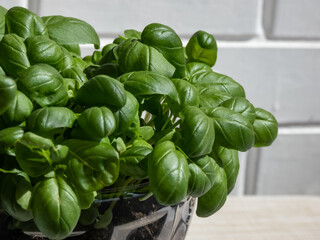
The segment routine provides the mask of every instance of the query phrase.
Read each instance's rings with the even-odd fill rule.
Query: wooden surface
[[[208,218],[199,218],[194,214],[190,228],[187,235],[186,240],[320,240],[320,197],[280,196],[258,196],[260,197],[252,196],[248,197],[229,197],[226,203],[220,211]]]

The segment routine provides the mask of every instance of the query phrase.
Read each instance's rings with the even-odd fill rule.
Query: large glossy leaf
[[[99,75],[92,78],[81,87],[78,92],[76,97],[76,101],[80,104],[87,106],[105,106],[109,107],[110,106],[118,109],[124,106],[126,102],[127,97],[124,89],[122,84],[117,80],[108,76]]]
[[[79,117],[77,121],[77,125],[74,129],[72,133],[72,137],[79,138],[94,141],[99,141],[104,138],[110,135],[115,131],[116,127],[116,121],[112,112],[108,108],[104,107],[92,107],[85,110]]]
[[[27,50],[22,38],[15,34],[6,34],[2,39],[0,43],[0,64],[7,75],[11,76],[15,78],[20,76],[30,65],[27,55]]]
[[[0,76],[0,115],[2,115],[10,106],[14,101],[16,96],[17,91],[17,87],[15,81],[12,79],[8,77],[1,75]]]
[[[148,173],[147,172],[147,168],[146,170],[141,162],[153,151],[149,147],[141,146],[134,146],[128,149],[120,155],[120,172],[125,175],[134,177],[140,179],[138,178],[143,178],[147,177]]]
[[[200,100],[200,106],[203,107],[207,107],[212,108],[217,107],[223,102],[233,98],[232,96],[226,93],[221,92],[213,88],[207,87],[201,87],[199,88]]]
[[[256,115],[254,106],[245,98],[241,97],[235,97],[230,99],[229,99],[221,103],[220,106],[227,108],[241,114],[249,120],[252,125],[253,123]]]
[[[208,156],[206,156],[199,159],[194,159],[190,164],[189,162],[189,167],[190,175],[188,187],[188,194],[189,194],[194,197],[199,197],[208,192],[211,187],[213,186],[215,178],[215,164],[216,164],[212,158]]]
[[[27,126],[28,130],[32,131],[32,132],[44,137],[52,138],[54,134],[64,133],[65,128],[72,128],[73,124],[76,119],[75,113],[71,110],[67,108],[63,107],[44,107],[46,108],[41,108],[33,112],[30,116],[27,121]]]
[[[118,177],[119,171],[119,157],[117,152],[110,144],[103,142],[100,143],[81,140],[71,139],[64,142],[63,144],[69,147],[68,164],[68,176],[70,179],[76,186],[84,191],[96,191],[101,189],[114,183]]]
[[[197,88],[187,81],[182,79],[172,79],[172,80],[176,87],[178,95],[179,101],[179,107],[176,106],[176,103],[172,104],[171,108],[173,109],[180,110],[185,107],[188,106],[194,106],[198,107],[200,102],[200,96],[199,92]]]
[[[212,119],[202,112],[199,108],[190,106],[185,108],[181,113],[181,117],[182,121],[181,126],[183,143],[184,143],[182,147],[186,154],[190,157],[196,157],[208,154],[211,152],[215,138],[215,131]]]
[[[245,117],[240,114],[228,109],[221,107],[215,108],[203,108],[207,115],[211,117],[213,120],[216,133],[216,142],[220,145],[229,148],[241,151],[246,151],[252,147],[254,143],[255,139],[253,127],[249,120]]]
[[[227,177],[224,170],[216,163],[215,166],[215,170],[214,183],[210,190],[205,194],[202,196],[198,198],[198,203],[196,211],[197,216],[202,217],[207,217],[213,214],[219,210],[224,204],[226,200],[227,196]]]
[[[47,29],[41,18],[39,16],[25,8],[21,7],[14,7],[10,9],[9,9],[6,15],[6,25],[8,33],[14,33],[21,37],[25,39],[31,36],[44,35],[48,35]]]
[[[80,216],[80,209],[76,195],[63,177],[56,175],[56,176],[43,180],[36,184],[33,190],[33,195],[31,200],[31,204],[33,219],[40,231],[47,237],[51,239],[64,239],[72,232],[76,225]]]
[[[186,47],[186,53],[188,57],[189,62],[201,62],[206,64],[212,67],[215,65],[217,57],[217,44],[215,38],[210,34],[204,31],[197,31],[190,39]]]
[[[64,53],[61,47],[54,41],[48,38],[48,36],[32,36],[34,37],[29,37],[26,41],[28,58],[31,64],[44,63],[48,64],[54,67],[58,70],[60,70],[59,65],[63,58]]]
[[[28,132],[23,135],[23,137],[17,141],[16,146],[16,158],[22,170],[32,177],[38,177],[48,172],[50,169],[52,163],[52,159],[50,157],[50,148],[53,148],[54,146],[53,142],[49,139],[44,138],[34,134],[30,132]]]
[[[274,141],[278,134],[278,124],[276,118],[269,112],[265,110],[260,108],[256,108],[256,118],[253,125],[254,130],[255,134],[255,141],[254,146],[257,147],[263,147],[271,145],[273,141]]]
[[[68,95],[67,88],[65,85],[62,77],[57,70],[49,65],[45,64],[36,64],[27,69],[24,73],[18,80],[18,89],[20,90],[30,98],[38,103],[41,107],[52,106],[65,106],[69,98]]]
[[[8,125],[17,125],[25,121],[30,115],[33,109],[33,105],[29,98],[21,92],[17,91],[14,101],[11,103],[9,107],[3,115],[4,122]]]
[[[187,64],[188,76],[187,80],[192,83],[200,89],[204,87],[207,88],[213,88],[223,93],[225,93],[235,97],[245,97],[245,92],[243,87],[238,83],[228,76],[212,71],[206,64],[194,62]]]
[[[57,16],[52,16],[42,17],[47,28],[50,38],[60,44],[94,44],[96,48],[99,48],[100,42],[98,35],[92,26],[85,22],[81,20],[74,18],[61,16],[55,15]]]
[[[17,169],[15,169],[8,171],[1,169],[0,168],[0,172],[5,174],[5,175],[1,182],[0,202],[2,207],[9,215],[18,220],[23,222],[32,219],[32,214],[30,210],[30,204],[31,194],[32,188],[30,180],[27,174]]]
[[[134,71],[148,71],[152,72],[157,73],[166,77],[171,78],[175,71],[175,67],[167,61],[163,55],[159,51],[152,47],[142,43],[136,40],[129,39],[122,43],[119,49],[119,56],[118,61],[120,69],[123,73],[126,73]]]
[[[221,146],[215,146],[212,153],[209,155],[211,156],[217,161],[224,170],[226,174],[227,178],[227,183],[228,193],[230,193],[234,187],[236,182],[239,170],[239,166],[238,151],[232,149],[228,149]]]
[[[118,110],[114,112],[114,116],[116,120],[116,135],[120,135],[126,132],[130,126],[134,121],[137,114],[139,110],[139,104],[137,100],[130,92],[126,91],[125,91],[127,98],[126,102],[124,106]]]
[[[167,205],[177,204],[186,197],[187,193],[188,187],[189,172],[188,163],[185,157],[181,152],[177,150],[173,142],[169,141],[165,141],[155,146],[154,150],[151,154],[148,161],[148,171],[151,190],[153,193],[156,199],[160,204]]]
[[[157,23],[153,23],[146,26],[143,30],[141,36],[141,42],[148,45],[153,47],[159,51],[176,69],[174,76],[175,77],[181,78],[185,76],[186,68],[186,63],[182,41],[174,30],[168,26],[161,24]]]
[[[178,102],[178,96],[176,88],[174,84],[171,80],[166,77],[156,73],[145,71],[139,71],[135,72],[129,73],[120,77],[120,81],[124,83],[125,89],[130,92],[136,96],[161,95],[166,95],[170,97],[174,101]]]
[[[5,153],[9,155],[15,155],[15,146],[17,141],[23,136],[24,132],[22,128],[20,127],[9,127],[11,128],[6,128],[1,130],[0,133],[0,153]]]

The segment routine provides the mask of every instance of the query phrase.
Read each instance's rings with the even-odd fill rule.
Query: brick
[[[269,0],[264,2],[264,14],[263,23],[266,30],[266,34],[268,38],[275,39],[320,39],[320,16],[319,12],[320,8],[320,0],[309,0],[305,1],[299,0]]]
[[[264,194],[268,195],[277,194],[320,194],[320,174],[319,176],[320,163],[319,159],[320,153],[320,148],[317,146],[320,141],[320,134],[310,134],[306,135],[302,134],[290,135],[280,135],[271,147],[261,149],[258,167],[258,174],[256,185],[256,194]]]
[[[12,7],[17,6],[27,7],[28,5],[28,0],[1,0],[1,1],[0,5],[8,9]]]
[[[320,48],[303,48],[295,47],[281,48],[276,46],[264,47],[243,47],[242,45],[234,47],[225,46],[219,48],[218,59],[214,70],[230,76],[244,86],[248,99],[257,107],[261,107],[273,113],[280,123],[316,123],[320,121],[320,111],[315,110],[320,108],[320,97],[319,93],[320,85],[320,67]]]
[[[81,1],[73,0],[57,0],[53,1],[47,0],[42,0],[39,9],[39,15],[54,15],[59,14],[79,18],[92,24],[97,31],[102,36],[114,36],[121,33],[126,29],[133,28],[141,31],[148,24],[154,22],[159,22],[171,26],[180,36],[189,36],[199,29],[214,33],[216,37],[227,39],[231,38],[240,39],[247,39],[257,34],[257,24],[259,1],[253,0],[217,0],[213,1],[207,0],[179,0],[175,1],[167,0],[158,1],[138,0],[133,1],[125,0],[111,0],[107,1],[97,0],[85,0]]]

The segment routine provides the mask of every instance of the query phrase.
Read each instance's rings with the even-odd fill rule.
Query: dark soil
[[[163,206],[157,203],[153,197],[151,197],[142,203],[136,198],[131,198],[126,200],[120,199],[116,204],[113,210],[113,219],[110,225],[105,229],[94,229],[92,226],[87,228],[85,233],[79,236],[65,238],[71,240],[109,240],[113,232],[114,227],[122,224],[134,221],[142,217],[146,216],[152,212],[154,212],[163,207]],[[141,240],[146,239],[150,240],[157,239],[160,233],[165,221],[165,216],[160,219],[148,225],[140,227],[130,232],[126,240]],[[25,235],[21,230],[8,230],[8,226],[11,220],[11,218],[3,214],[0,217],[0,240],[47,240],[47,238],[39,237],[33,237]],[[101,212],[104,212],[109,207],[109,203],[103,203],[100,208]],[[83,229],[83,226],[78,226],[79,229]]]

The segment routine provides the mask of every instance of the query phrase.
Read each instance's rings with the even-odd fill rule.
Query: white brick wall
[[[280,123],[280,132],[278,140],[271,147],[258,150],[254,149],[247,154],[241,154],[242,165],[239,182],[233,194],[320,194],[319,182],[320,160],[319,144],[320,140],[320,33],[320,0],[163,0],[159,1],[151,0],[54,0],[1,0],[0,4],[6,7],[16,5],[27,6],[41,16],[56,14],[76,17],[85,20],[94,26],[102,38],[104,44],[127,28],[134,28],[140,31],[146,25],[152,22],[161,22],[174,28],[185,42],[192,33],[200,29],[213,33],[218,40],[219,49],[218,60],[215,69],[234,78],[245,87],[248,99],[252,101],[256,106],[265,108],[275,114]],[[92,49],[84,47],[84,55],[91,53]]]

